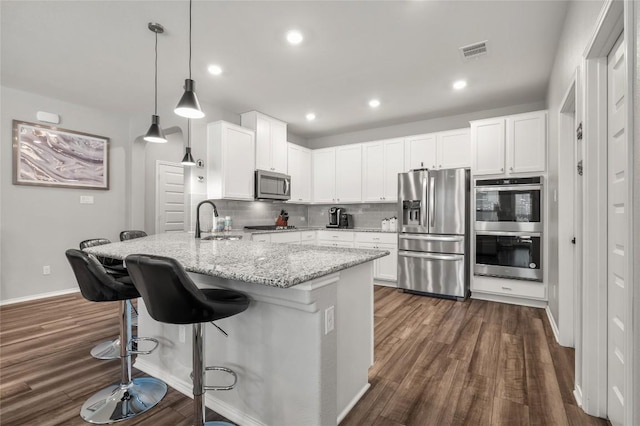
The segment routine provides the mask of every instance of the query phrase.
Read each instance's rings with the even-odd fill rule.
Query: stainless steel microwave
[[[259,170],[255,170],[255,199],[260,200],[276,200],[285,201],[290,199],[291,179],[289,175],[269,171]]]

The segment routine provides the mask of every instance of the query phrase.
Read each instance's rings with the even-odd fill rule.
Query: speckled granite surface
[[[294,229],[270,230],[244,230],[245,233],[256,234],[278,233],[283,232],[317,231],[319,230],[334,231],[339,231],[362,232],[367,232],[390,233],[395,234],[397,231],[384,231],[380,228],[354,228],[352,229],[340,228],[312,227],[301,227]]]
[[[156,234],[142,238],[93,247],[85,250],[90,253],[119,259],[123,259],[130,254],[149,254],[172,257],[179,261],[187,271],[218,277],[283,288],[285,288],[388,255],[388,251],[282,244],[260,243],[247,240],[231,241],[206,241],[196,240],[192,234],[183,233]]]

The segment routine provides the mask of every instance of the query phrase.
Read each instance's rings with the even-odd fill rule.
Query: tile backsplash
[[[345,208],[347,213],[353,215],[354,223],[354,227],[359,228],[381,228],[381,223],[382,219],[397,216],[397,203],[374,203],[370,204],[359,204],[337,205]],[[328,212],[329,208],[336,205],[332,204],[330,205],[311,205],[307,207],[308,211],[308,220],[309,226],[326,226],[328,223]]]

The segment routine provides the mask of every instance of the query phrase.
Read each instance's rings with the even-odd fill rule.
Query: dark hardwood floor
[[[375,363],[370,372],[371,387],[341,425],[447,425],[451,424],[498,425],[534,424],[573,425],[608,424],[604,420],[586,416],[573,400],[573,350],[561,347],[555,341],[543,310],[475,300],[460,302],[410,295],[386,287],[375,287]],[[117,303],[91,303],[76,294],[0,307],[0,425],[86,425],[78,414],[82,403],[95,391],[116,381],[119,376],[119,361],[101,361],[91,358],[89,351],[95,344],[113,337],[118,328]],[[147,413],[124,423],[128,425],[179,426],[191,424],[192,400],[171,388],[163,401]],[[208,420],[222,419],[217,414],[208,412]],[[272,425],[277,426],[307,426],[303,425]]]

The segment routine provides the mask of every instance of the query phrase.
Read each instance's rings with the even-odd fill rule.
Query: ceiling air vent
[[[464,46],[459,49],[464,60],[467,61],[474,59],[487,54],[487,41],[485,41],[474,43],[470,45]]]

